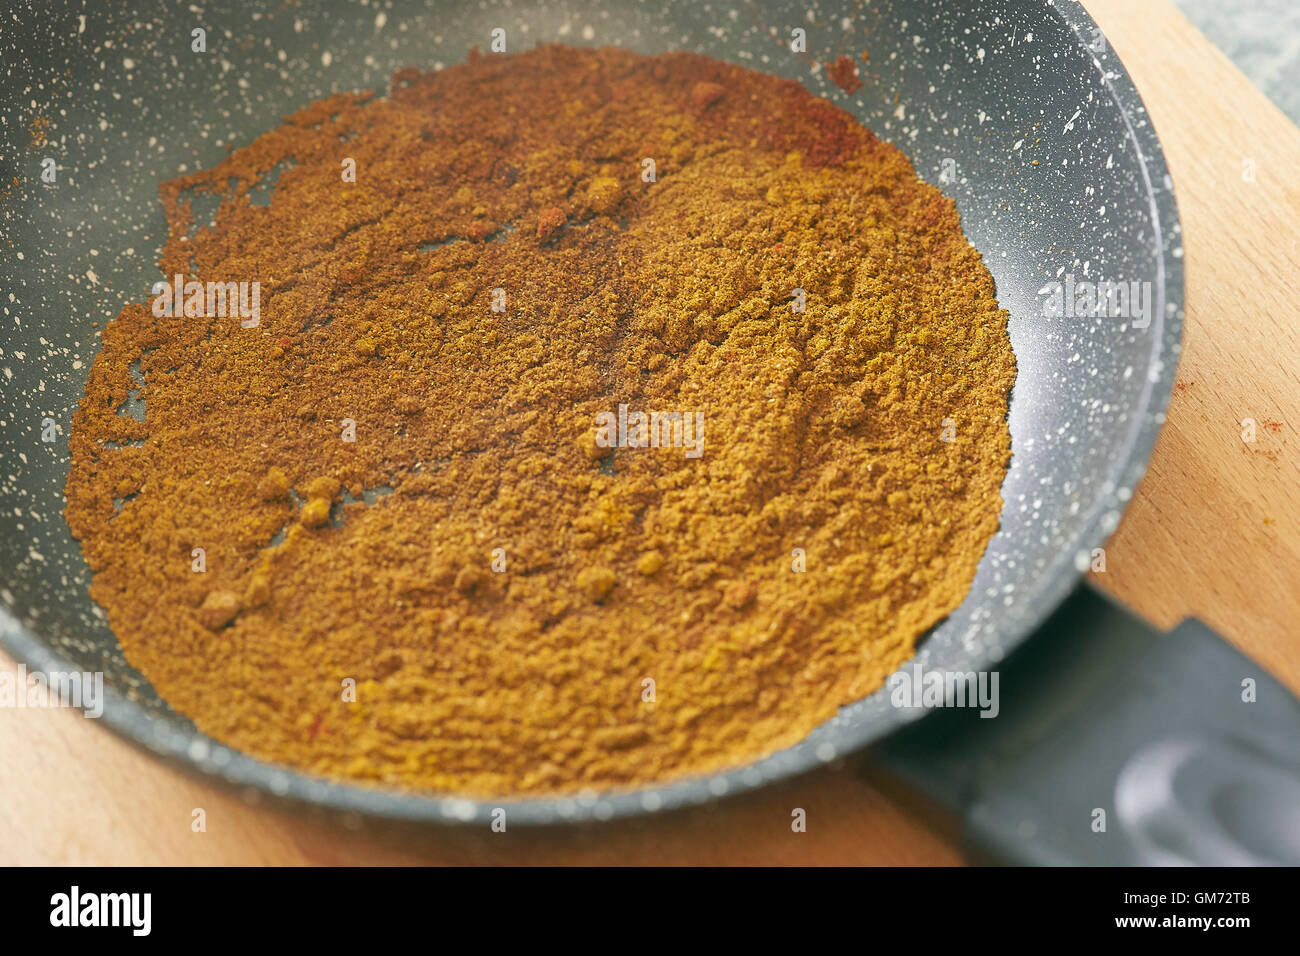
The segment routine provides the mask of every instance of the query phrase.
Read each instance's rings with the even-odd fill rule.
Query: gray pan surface
[[[1020,368],[1010,412],[1014,459],[1005,483],[1002,521],[965,604],[926,639],[916,660],[928,670],[986,670],[1033,632],[1077,582],[1079,563],[1109,535],[1142,475],[1171,391],[1182,327],[1182,241],[1174,195],[1156,134],[1124,68],[1076,0],[892,0],[779,3],[450,3],[371,5],[217,3],[124,13],[117,4],[66,5],[19,0],[0,25],[0,640],[16,658],[42,670],[104,671],[108,694],[103,723],[155,752],[225,782],[343,811],[416,821],[483,821],[499,805],[517,823],[603,819],[703,802],[795,774],[860,748],[921,714],[892,707],[883,690],[845,709],[799,744],[736,771],[631,792],[583,794],[572,798],[477,802],[452,795],[415,795],[330,783],[257,761],[197,733],[126,663],[103,614],[88,598],[88,570],[61,516],[68,425],[98,346],[94,328],[149,293],[165,231],[157,185],[186,170],[209,166],[319,96],[365,88],[386,90],[394,69],[454,64],[501,26],[516,51],[541,42],[620,46],[647,53],[686,49],[802,81],[905,151],[921,175],[956,199],[968,234],[994,275]],[[1042,287],[1064,276],[1151,284],[1150,325],[1122,318],[1044,316]],[[845,96],[816,64],[869,51],[861,90]],[[808,57],[789,51],[793,27],[807,30]],[[40,183],[41,161],[50,156],[58,166],[57,183]],[[207,29],[207,54],[190,52],[194,27]],[[57,442],[40,441],[45,418],[57,422]]]

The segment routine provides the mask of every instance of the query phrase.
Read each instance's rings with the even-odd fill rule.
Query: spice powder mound
[[[918,179],[903,154],[798,84],[694,55],[542,47],[516,56],[479,56],[440,72],[399,71],[388,96],[339,94],[310,106],[212,168],[166,183],[163,274],[200,282],[259,282],[260,323],[130,304],[106,327],[72,431],[66,517],[94,573],[92,588],[132,664],[204,732],[251,755],[329,777],[475,795],[540,794],[638,785],[740,765],[796,742],[908,660],[919,636],[961,604],[998,519],[1010,448],[1006,409],[1016,367],[991,276],[963,234],[952,202]],[[680,413],[685,435],[639,448],[638,412]],[[219,201],[214,224],[196,221],[191,198]],[[279,172],[268,204],[262,180]]]

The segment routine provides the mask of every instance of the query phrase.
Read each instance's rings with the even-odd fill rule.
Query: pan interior
[[[910,156],[919,174],[956,199],[969,237],[994,275],[1020,369],[1010,413],[1014,458],[1005,483],[1002,521],[965,604],[926,639],[916,660],[924,669],[986,669],[1035,626],[1071,586],[1077,562],[1104,543],[1139,477],[1167,399],[1181,321],[1181,234],[1157,140],[1117,58],[1074,0],[884,0],[868,5],[784,3],[439,4],[435,10],[400,0],[379,12],[364,6],[317,11],[274,4],[212,4],[141,15],[24,9],[0,36],[0,57],[8,73],[0,106],[0,240],[0,606],[0,630],[9,649],[33,666],[103,672],[112,692],[107,720],[147,744],[225,776],[339,806],[411,817],[475,817],[482,809],[466,801],[391,795],[317,782],[264,766],[200,738],[125,661],[103,615],[87,597],[88,571],[61,517],[68,426],[97,348],[96,331],[156,281],[164,226],[157,185],[188,169],[207,167],[311,100],[342,90],[385,89],[396,68],[452,65],[502,27],[512,50],[552,41],[591,47],[610,43],[648,54],[683,48],[797,80],[846,109]],[[801,744],[749,768],[644,794],[517,804],[522,819],[615,814],[709,797],[799,770],[877,737],[910,717],[879,693],[846,709]],[[1045,315],[1043,287],[1067,279],[1139,285],[1145,316]],[[857,62],[864,85],[850,96],[833,86],[824,65],[843,54]],[[207,53],[192,51],[194,28],[206,28]],[[807,54],[790,50],[795,28],[806,32]],[[40,181],[44,159],[56,162],[56,182]]]

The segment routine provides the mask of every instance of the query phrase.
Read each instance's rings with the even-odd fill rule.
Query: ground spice
[[[841,55],[833,61],[826,64],[827,71],[833,82],[845,93],[850,95],[860,89],[862,85],[856,65],[848,55]]]
[[[517,56],[480,56],[438,73],[399,72],[388,97],[340,94],[310,106],[214,167],[163,187],[170,231],[161,262],[164,276],[261,283],[260,325],[213,317],[156,317],[148,304],[130,304],[106,328],[72,432],[66,516],[94,573],[92,589],[132,661],[173,706],[213,737],[256,756],[326,776],[480,795],[556,792],[639,784],[741,764],[795,742],[907,660],[918,637],[962,602],[998,518],[1010,444],[1005,414],[1015,366],[990,274],[962,234],[953,203],[919,180],[902,154],[797,84],[700,57],[543,47]],[[703,454],[689,458],[681,447],[602,447],[596,422],[619,407],[703,413]],[[221,196],[215,224],[195,223],[191,195]],[[270,205],[252,202],[253,189],[280,167]],[[143,421],[127,413],[132,389],[147,403]]]

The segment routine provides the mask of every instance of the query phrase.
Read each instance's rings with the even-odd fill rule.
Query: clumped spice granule
[[[953,203],[917,179],[905,156],[797,84],[700,57],[545,47],[522,55],[481,57],[435,74],[401,71],[389,96],[339,95],[310,106],[218,165],[163,187],[170,228],[161,271],[199,281],[260,282],[260,325],[209,315],[156,317],[149,302],[127,306],[107,328],[74,424],[66,516],[95,574],[92,586],[131,662],[207,734],[251,754],[327,776],[480,795],[557,792],[640,784],[744,763],[797,741],[842,706],[869,693],[912,654],[917,638],[961,603],[998,518],[1009,451],[1007,403],[1016,368],[990,274],[963,235]],[[702,421],[700,455],[684,447],[611,447],[599,427],[623,406]],[[185,193],[221,195],[214,226],[194,222]],[[268,206],[250,199],[263,176],[282,168]],[[143,422],[123,411],[133,388],[147,403]]]

